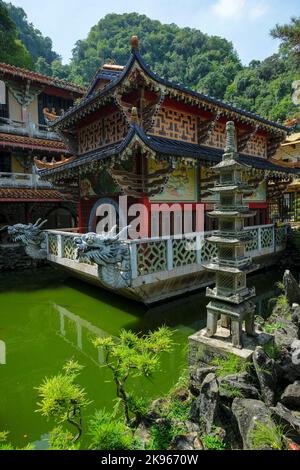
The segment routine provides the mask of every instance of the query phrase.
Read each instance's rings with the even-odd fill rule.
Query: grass
[[[278,323],[278,322],[276,323],[269,323],[265,325],[264,326],[263,328],[266,333],[271,334],[272,334],[281,329],[285,327],[284,326],[282,323]]]
[[[242,373],[249,371],[250,363],[242,360],[233,354],[229,354],[225,359],[217,358],[213,359],[212,364],[218,368],[216,372],[217,377],[222,378],[220,377],[225,377],[229,375],[234,375]]]
[[[280,425],[268,426],[267,424],[257,421],[253,430],[252,429],[251,437],[254,450],[260,450],[264,448],[270,448],[274,450],[286,450],[284,427]]]
[[[231,398],[243,398],[243,394],[242,394],[241,390],[238,389],[226,383],[222,383],[220,386],[220,389],[224,391],[230,399]]]
[[[226,446],[222,440],[219,437],[211,435],[205,435],[201,437],[205,450],[223,451],[226,450]]]

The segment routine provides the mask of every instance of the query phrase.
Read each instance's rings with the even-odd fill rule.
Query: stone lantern
[[[255,312],[255,305],[251,300],[255,295],[255,288],[248,288],[246,281],[247,273],[253,271],[258,268],[252,263],[252,259],[246,255],[245,247],[247,242],[251,240],[251,235],[243,229],[245,219],[252,217],[256,214],[249,210],[249,206],[243,203],[243,197],[252,194],[254,189],[243,182],[243,174],[252,168],[238,162],[237,146],[235,136],[235,127],[233,122],[228,122],[226,126],[227,137],[225,151],[221,163],[212,169],[219,175],[218,181],[209,191],[217,195],[218,202],[215,209],[209,216],[218,219],[219,230],[206,240],[217,247],[217,257],[204,264],[204,268],[216,274],[216,287],[207,289],[207,295],[211,300],[207,307],[207,323],[206,336],[210,338],[216,335],[218,327],[218,321],[221,320],[221,326],[231,331],[232,346],[243,349],[243,324],[248,335],[255,336],[254,320]]]

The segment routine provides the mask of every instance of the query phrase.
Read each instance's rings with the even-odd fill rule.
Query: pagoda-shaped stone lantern
[[[210,191],[218,196],[219,201],[214,211],[209,214],[210,217],[217,218],[219,223],[219,230],[207,239],[209,243],[216,245],[218,256],[209,262],[204,264],[205,269],[216,273],[216,288],[207,288],[207,295],[211,300],[207,307],[207,323],[206,336],[211,338],[216,335],[218,327],[218,321],[221,320],[220,327],[230,329],[232,344],[235,348],[243,349],[243,324],[248,335],[255,336],[254,320],[255,306],[251,300],[255,295],[255,288],[248,288],[246,282],[247,273],[253,271],[257,266],[253,265],[251,258],[246,255],[245,248],[246,244],[251,238],[248,232],[244,231],[244,222],[246,218],[254,217],[255,213],[249,210],[249,206],[243,203],[243,197],[252,194],[254,189],[243,182],[243,174],[251,168],[238,162],[238,157],[235,136],[235,127],[233,122],[228,122],[226,127],[227,137],[225,151],[221,163],[212,169],[219,175],[218,181]]]

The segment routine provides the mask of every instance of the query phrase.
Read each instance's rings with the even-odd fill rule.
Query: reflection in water
[[[6,345],[4,341],[0,340],[0,363],[1,365],[5,365],[6,363]]]
[[[59,335],[66,341],[71,344],[85,355],[95,364],[100,366],[103,365],[104,361],[103,351],[102,348],[98,348],[98,362],[89,354],[85,352],[84,347],[82,330],[85,328],[91,337],[102,337],[109,336],[109,334],[91,323],[74,314],[63,307],[58,305],[54,305],[53,311],[59,313],[59,322],[60,326]],[[73,341],[67,338],[66,323],[66,319],[70,320],[71,324],[74,324],[76,329],[76,341]]]
[[[164,324],[170,327],[174,333],[174,350],[162,357],[161,369],[151,380],[131,381],[130,390],[140,396],[152,399],[163,395],[172,387],[187,364],[187,337],[205,326],[207,300],[203,291],[199,293],[158,305],[148,309],[144,306],[119,297],[88,285],[80,281],[68,279],[49,268],[34,271],[29,271],[29,275],[22,273],[8,273],[0,276],[0,303],[1,307],[0,320],[0,362],[7,363],[7,367],[0,367],[0,429],[9,429],[11,441],[22,447],[28,442],[40,441],[40,436],[47,435],[54,425],[35,412],[38,397],[36,388],[44,379],[58,373],[64,363],[72,357],[84,366],[82,373],[78,378],[80,385],[84,386],[92,403],[86,412],[86,420],[97,408],[110,410],[114,407],[115,388],[110,371],[103,364],[103,355],[101,350],[97,351],[90,341],[96,336],[118,336],[121,329],[130,329],[137,333],[146,333]],[[282,278],[282,273],[275,270],[249,277],[249,286],[255,286],[257,290],[257,313],[265,316],[268,311],[268,300],[274,296],[274,283]]]

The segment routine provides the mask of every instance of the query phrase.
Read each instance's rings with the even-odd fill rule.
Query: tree
[[[63,372],[50,378],[45,378],[43,382],[37,389],[41,400],[38,404],[39,407],[37,411],[47,418],[52,418],[60,425],[64,423],[68,423],[75,427],[77,433],[72,440],[73,444],[77,442],[81,436],[82,432],[82,410],[91,403],[87,400],[85,390],[75,383],[76,379],[83,367],[73,360],[69,360],[63,367]],[[52,437],[55,438],[56,430],[52,431]]]
[[[290,24],[278,25],[278,23],[271,32],[272,37],[282,41],[282,47],[292,51],[300,55],[300,17],[292,17]]]
[[[155,371],[159,368],[161,353],[170,351],[172,346],[172,333],[167,327],[162,327],[156,331],[143,336],[139,336],[131,331],[122,330],[119,338],[109,337],[95,339],[93,343],[96,348],[102,348],[105,355],[105,365],[112,371],[113,377],[116,387],[116,393],[118,398],[124,409],[125,421],[127,426],[132,427],[136,425],[140,417],[139,412],[136,405],[138,401],[124,388],[130,378],[151,377]]]
[[[51,64],[54,60],[59,59],[59,55],[55,52],[53,50],[52,40],[48,37],[44,37],[41,32],[35,28],[33,24],[28,22],[27,16],[23,8],[17,7],[9,3],[7,7],[10,17],[16,26],[17,32],[18,37],[25,46],[33,58],[34,62],[40,57],[44,58],[48,64]]]
[[[33,62],[31,57],[28,51],[22,42],[18,39],[16,27],[14,23],[10,17],[9,12],[5,4],[0,0],[0,62],[2,62],[21,67],[32,68]]]

